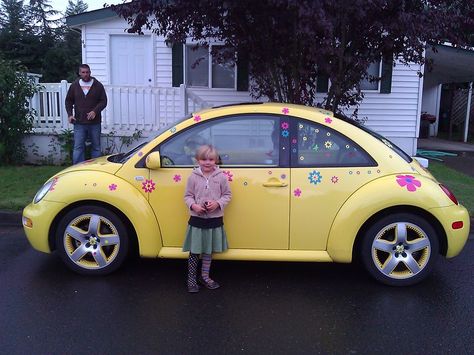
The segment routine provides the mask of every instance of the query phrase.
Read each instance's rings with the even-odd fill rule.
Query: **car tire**
[[[116,214],[108,209],[100,206],[88,205],[84,205],[73,209],[64,215],[59,222],[56,234],[56,247],[61,258],[70,269],[80,274],[87,275],[106,275],[118,269],[126,258],[128,254],[129,246],[129,238],[127,234],[127,230],[124,225]]]
[[[391,286],[406,286],[415,284],[423,280],[430,274],[439,254],[439,241],[435,229],[423,218],[415,214],[397,213],[377,220],[364,234],[360,252],[362,261],[368,273],[378,281]]]

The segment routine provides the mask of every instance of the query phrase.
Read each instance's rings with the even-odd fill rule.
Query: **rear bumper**
[[[470,230],[470,218],[468,212],[464,206],[460,205],[451,205],[453,206],[431,209],[430,211],[438,220],[442,225],[446,233],[447,249],[446,258],[451,258],[457,256],[461,251],[467,242]],[[463,221],[463,227],[458,229],[453,229],[453,223]]]

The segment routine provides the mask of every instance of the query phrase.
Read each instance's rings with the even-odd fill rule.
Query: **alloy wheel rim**
[[[78,266],[85,269],[101,269],[106,267],[112,263],[117,256],[120,248],[120,237],[116,227],[111,221],[104,217],[96,214],[83,214],[72,220],[66,227],[63,238],[65,251],[71,261]]]
[[[431,251],[431,244],[429,238],[421,228],[414,224],[407,222],[399,222],[385,226],[376,236],[373,241],[371,250],[373,263],[381,273],[388,277],[396,279],[408,279],[420,273],[427,265],[430,259]]]

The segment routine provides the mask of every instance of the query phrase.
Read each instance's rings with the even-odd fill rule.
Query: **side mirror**
[[[152,170],[155,170],[160,168],[161,166],[161,160],[160,153],[156,151],[149,154],[146,159],[146,167]]]

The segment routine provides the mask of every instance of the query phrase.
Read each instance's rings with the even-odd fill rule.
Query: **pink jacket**
[[[208,179],[203,175],[200,168],[195,168],[188,179],[184,199],[192,217],[193,216],[204,218],[214,218],[223,216],[224,209],[231,199],[231,192],[226,175],[217,167]],[[191,210],[192,204],[198,204],[202,205],[208,200],[213,200],[217,201],[220,207],[213,211],[202,214],[198,214]]]

